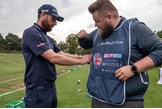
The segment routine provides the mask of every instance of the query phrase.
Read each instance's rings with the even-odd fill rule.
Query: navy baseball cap
[[[45,4],[41,6],[38,10],[38,14],[40,14],[42,12],[48,13],[50,15],[56,18],[56,20],[62,22],[64,19],[62,16],[58,15],[57,9],[53,6],[49,4]]]

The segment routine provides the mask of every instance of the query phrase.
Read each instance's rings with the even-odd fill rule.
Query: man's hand
[[[92,55],[85,55],[80,59],[82,64],[86,64],[90,63],[92,57],[90,56]]]
[[[129,65],[125,66],[124,66],[116,70],[115,73],[116,77],[120,80],[124,81],[133,76],[134,74],[131,70],[131,66]]]
[[[87,38],[88,34],[85,30],[80,30],[77,34],[77,36],[79,39],[82,38]]]

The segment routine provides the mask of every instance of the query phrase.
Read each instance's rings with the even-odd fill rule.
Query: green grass
[[[86,88],[86,83],[88,74],[87,70],[88,72],[88,66],[83,66],[83,67],[71,72],[71,73],[64,75],[58,78],[57,79],[56,83],[57,85],[58,101],[58,107],[63,108],[78,108],[91,107],[91,97],[90,99],[87,95]],[[77,84],[78,80],[80,80],[80,84]],[[78,93],[78,89],[81,89],[80,93],[79,91]]]
[[[145,107],[148,108],[162,108],[162,85],[157,84],[157,82],[159,79],[159,70],[156,68],[149,71],[149,73],[150,81],[148,89],[145,95],[145,100],[144,104],[145,102]]]
[[[19,89],[24,87],[23,78],[25,70],[25,65],[24,60],[22,54],[16,54],[4,53],[0,53],[0,82],[1,82],[12,79],[22,77],[22,78],[15,80],[13,80],[9,82],[0,83],[0,95],[4,93],[9,92],[14,90]],[[5,104],[9,103],[9,102],[17,100],[21,100],[21,98],[25,95],[24,90],[23,90],[11,94],[0,97],[0,107],[5,107]],[[57,71],[60,74],[67,72],[69,70],[71,70],[72,72],[66,75],[72,74],[78,75],[79,74],[81,76],[79,73],[73,73],[75,72],[73,70],[76,68],[79,68],[79,66],[62,66],[56,65]],[[59,99],[64,98],[63,96],[62,98],[62,94],[65,94],[66,96],[66,92],[64,92],[67,89],[63,89],[61,84],[61,86],[59,84],[69,83],[69,82],[63,79],[64,80],[59,80],[61,81],[56,84],[58,84],[57,87],[62,87],[60,88],[58,88],[58,97],[59,95],[59,92],[63,91],[63,92],[60,97],[57,98]],[[75,97],[79,96],[82,97],[84,93],[84,96],[86,96],[85,84],[80,84],[81,87],[83,87],[82,91],[75,94],[80,94]],[[88,77],[84,77],[87,76],[87,72],[81,72],[83,75],[85,75],[81,77],[85,79]],[[59,102],[59,107],[64,107],[64,104],[66,103]],[[72,79],[75,79],[75,76],[73,75],[71,81],[71,82],[75,80]],[[80,72],[80,69],[76,69],[75,71],[79,71]],[[59,78],[58,76],[58,82],[60,77],[61,79],[62,77],[61,75]],[[77,91],[77,89],[74,89],[74,91]],[[86,73],[86,75],[83,74],[84,73]],[[73,84],[75,83],[77,82],[73,82]],[[81,100],[85,100],[83,99],[81,98]],[[66,77],[64,74],[63,76]],[[85,83],[84,80],[83,83]],[[68,99],[67,103],[69,101]],[[91,102],[86,102],[89,103]],[[81,78],[80,79],[81,81]]]
[[[11,79],[13,78],[20,77],[21,75],[21,78],[24,74],[25,69],[24,68],[25,65],[22,54],[16,54],[4,53],[0,53],[0,70],[1,68],[0,73],[0,81],[3,81],[7,79]]]
[[[79,68],[79,66],[56,66],[59,74],[63,73],[67,71],[72,68],[77,68],[79,69],[77,69],[69,73],[63,75],[57,78],[56,83],[58,99],[58,107],[61,108],[90,108],[91,106],[91,100],[92,99],[87,96],[86,88],[86,84],[88,75],[88,65],[83,66]],[[22,55],[23,54],[16,54],[0,53],[0,82],[19,77],[23,77],[24,73],[25,68],[24,61]],[[145,98],[145,107],[148,108],[162,108],[162,102],[161,104],[162,98],[162,85],[158,85],[157,82],[159,79],[159,72],[157,68],[156,68],[149,71],[149,75],[150,79],[149,87],[146,93]],[[24,87],[23,80],[23,78],[4,83],[0,83],[0,94],[18,89]],[[12,101],[19,100],[24,96],[24,90],[23,90],[1,97],[0,98],[0,108],[6,106],[4,105]],[[81,80],[80,84],[76,84],[78,80]],[[79,92],[78,93],[78,89],[83,89]]]

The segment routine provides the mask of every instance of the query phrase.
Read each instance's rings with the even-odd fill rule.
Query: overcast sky
[[[89,32],[93,30],[94,28],[94,22],[92,18],[87,9],[89,5],[90,4],[94,2],[96,0],[0,0],[0,32],[4,37],[10,32],[16,34],[20,37],[22,37],[23,30],[31,26],[37,19],[37,10],[41,5],[46,4],[50,4],[54,5],[57,9],[60,15],[61,15],[65,18],[64,22],[58,22],[57,26],[53,28],[53,30],[49,33],[48,34],[58,42],[61,41],[65,41],[65,39],[68,35],[72,33],[76,33],[81,29],[85,29]],[[154,30],[158,31],[162,30],[162,0],[111,0],[117,8],[119,12],[119,14],[128,18],[136,17],[141,21],[145,23],[154,31]]]

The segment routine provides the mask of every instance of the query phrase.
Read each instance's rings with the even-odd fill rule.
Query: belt
[[[33,89],[44,89],[49,88],[53,88],[54,84],[50,84],[45,86],[40,86]]]
[[[27,87],[25,88],[29,90],[36,89],[43,89],[52,88],[56,85],[53,83],[51,84],[47,84],[49,85],[40,86],[31,88],[27,88]]]

